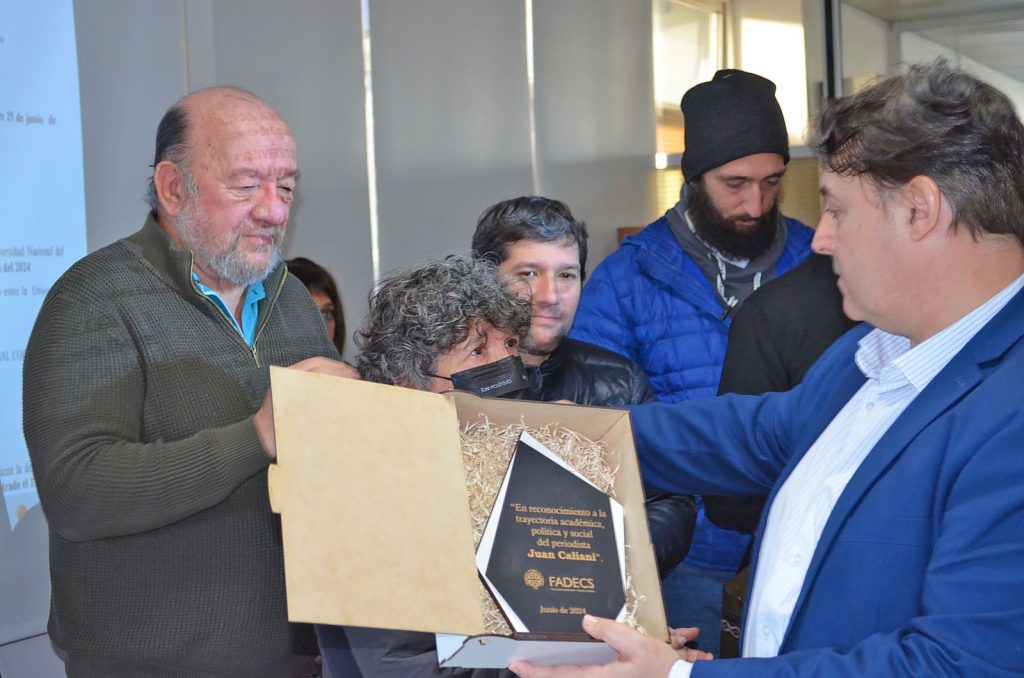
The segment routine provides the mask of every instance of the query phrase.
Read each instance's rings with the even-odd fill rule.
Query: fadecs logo
[[[570,577],[548,576],[548,586],[553,589],[572,590],[587,590],[591,591],[595,589],[594,579],[589,577]]]

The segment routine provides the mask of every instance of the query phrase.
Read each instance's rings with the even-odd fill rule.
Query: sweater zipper
[[[189,251],[190,262],[189,271],[189,281],[195,292],[214,308],[216,313],[229,327],[231,333],[241,339],[251,353],[257,367],[261,367],[256,345],[274,307],[287,278],[287,266],[274,295],[269,299],[267,312],[255,335],[252,346],[247,344],[230,319],[226,318],[221,308],[198,288],[193,277],[194,271],[194,255]]]
[[[268,321],[285,283],[287,278],[287,266],[285,265],[285,269],[278,286],[275,292],[269,301],[267,311],[261,324],[257,329],[252,345],[250,348],[257,367],[261,366],[256,346],[264,328]]]

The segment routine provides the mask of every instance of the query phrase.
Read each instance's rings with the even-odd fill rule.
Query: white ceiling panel
[[[1024,3],[1020,0],[845,0],[847,4],[887,21],[899,30],[909,30],[1019,81],[1024,83]]]

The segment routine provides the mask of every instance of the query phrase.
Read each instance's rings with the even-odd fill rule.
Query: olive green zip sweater
[[[267,297],[259,303],[256,339],[251,349],[223,313],[193,286],[191,252],[176,249],[151,216],[140,232],[91,254],[74,264],[49,291],[33,330],[24,361],[24,431],[50,533],[52,597],[49,630],[54,643],[67,654],[70,676],[303,676],[315,672],[310,628],[287,623],[280,527],[268,504],[266,470],[270,461],[261,448],[251,417],[261,404],[269,384],[268,365],[287,365],[312,356],[338,357],[312,301],[302,284],[279,265],[265,281]]]

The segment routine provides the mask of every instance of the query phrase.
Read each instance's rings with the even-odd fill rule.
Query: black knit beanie
[[[776,85],[768,79],[740,70],[718,70],[711,81],[696,85],[684,94],[681,103],[684,120],[685,146],[681,164],[683,173],[687,181],[696,179],[705,172],[739,158],[759,153],[775,153],[781,155],[786,164],[790,159],[787,132],[783,115],[775,95]]]

